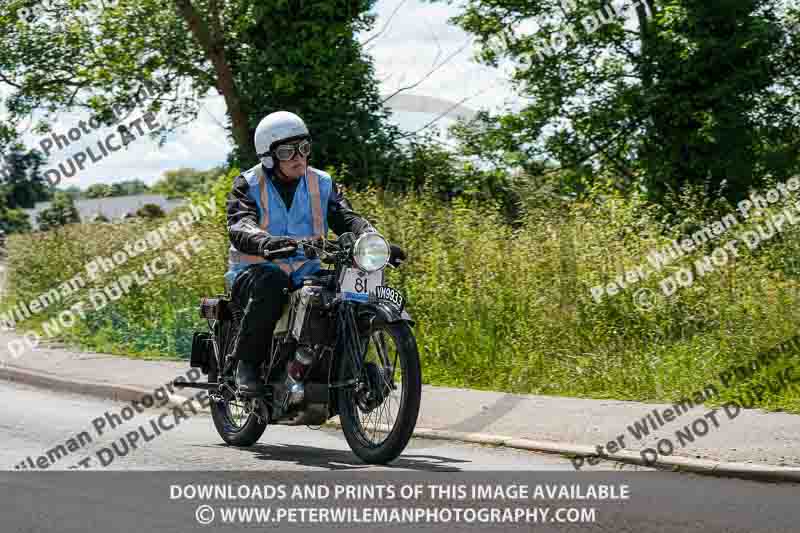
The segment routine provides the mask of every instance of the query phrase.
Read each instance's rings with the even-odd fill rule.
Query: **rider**
[[[259,370],[268,353],[274,328],[289,298],[283,289],[299,285],[303,277],[313,274],[322,268],[319,259],[307,259],[297,244],[298,239],[325,237],[329,227],[338,235],[349,231],[357,235],[377,231],[368,221],[353,211],[349,203],[338,189],[330,175],[307,164],[311,148],[311,137],[303,120],[293,113],[279,111],[267,115],[257,126],[254,137],[256,152],[262,162],[235,178],[227,204],[227,226],[231,245],[229,253],[229,269],[225,276],[231,290],[231,298],[240,308],[251,305],[242,321],[235,357],[238,361],[236,381],[240,394],[253,395],[261,392]],[[405,257],[404,251],[395,245],[391,245],[391,263],[397,266]],[[265,252],[291,248],[278,259],[264,260]]]

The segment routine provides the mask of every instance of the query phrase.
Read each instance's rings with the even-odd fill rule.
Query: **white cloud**
[[[87,160],[84,171],[79,172],[75,177],[62,179],[60,186],[76,185],[84,188],[91,183],[111,183],[127,179],[139,178],[149,184],[155,182],[167,170],[185,166],[203,169],[210,168],[223,162],[232,146],[223,127],[219,123],[225,118],[219,114],[217,100],[223,100],[213,95],[202,102],[203,108],[195,121],[169,136],[164,146],[159,147],[157,140],[138,135],[135,128],[130,129],[138,137],[126,147],[108,155],[96,163]],[[53,168],[58,169],[60,164],[69,169],[67,159],[89,147],[98,158],[102,152],[96,143],[101,142],[114,132],[113,126],[96,130],[60,150],[54,145],[45,169]],[[86,113],[61,114],[53,126],[53,133],[64,135],[89,117]],[[29,133],[22,137],[29,147],[39,147],[44,137]],[[129,123],[141,116],[141,112],[133,112],[125,122]],[[119,144],[119,134],[110,142]]]
[[[415,0],[380,0],[376,7],[379,18],[374,31],[362,37],[362,43],[380,32],[393,11],[402,4],[385,32],[375,38],[367,46],[375,61],[378,78],[385,80],[382,89],[385,94],[420,81],[435,65],[440,64],[471,40],[471,36],[447,21],[459,12],[458,8],[442,4],[430,4]],[[498,108],[512,94],[506,80],[497,69],[480,65],[472,59],[477,47],[472,43],[409,92],[414,94],[446,99],[455,103],[465,99],[464,105],[474,108]]]

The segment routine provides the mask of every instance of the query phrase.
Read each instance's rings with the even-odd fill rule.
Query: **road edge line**
[[[137,401],[148,395],[152,396],[154,391],[133,386],[108,383],[99,383],[58,376],[54,374],[26,369],[10,365],[0,366],[0,378],[6,381],[22,383],[31,386],[76,394],[86,395],[123,402]],[[192,398],[178,394],[170,394],[167,402],[154,409],[162,409],[166,407],[180,407]],[[210,414],[210,409],[202,408],[197,412]]]
[[[800,468],[780,467],[676,457],[664,457],[648,463],[636,452],[619,452],[612,454],[603,454],[601,459],[653,468],[721,477],[778,482],[800,482]],[[65,378],[52,374],[7,365],[0,367],[0,378],[37,387],[122,401],[137,400],[153,392],[138,387],[98,383]],[[597,457],[597,451],[593,446],[549,441],[543,441],[507,436],[479,433],[471,433],[416,427],[413,437],[462,442],[553,454],[569,457]],[[173,394],[164,406],[179,407],[191,398]],[[342,428],[339,419],[322,424],[327,427]],[[199,409],[200,413],[211,414],[209,409]]]

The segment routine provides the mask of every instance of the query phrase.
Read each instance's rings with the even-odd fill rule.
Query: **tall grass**
[[[530,209],[526,219],[515,229],[503,223],[499,210],[493,205],[470,205],[460,199],[446,205],[425,194],[402,196],[373,191],[347,193],[357,211],[367,216],[388,238],[408,250],[409,260],[401,270],[388,272],[390,284],[405,292],[413,316],[427,383],[517,392],[639,400],[675,400],[716,381],[719,371],[750,361],[759,353],[793,336],[798,312],[797,271],[793,260],[800,245],[798,228],[788,227],[777,237],[753,252],[742,246],[740,256],[668,298],[659,295],[659,280],[712,250],[713,246],[667,267],[664,271],[598,304],[589,290],[647,262],[647,254],[679,236],[680,230],[665,228],[652,210],[631,200],[608,198],[601,205],[586,203]],[[224,230],[224,199],[232,180],[231,174],[218,182],[213,192],[219,207],[218,215],[192,229],[207,244],[202,254],[175,275],[167,276],[83,320],[64,336],[66,340],[95,350],[146,356],[187,356],[192,329],[202,327],[195,309],[199,296],[222,293],[228,242]],[[149,229],[146,222],[121,225],[75,225],[55,232],[12,238],[9,244],[11,302],[28,300],[79,270],[94,255],[109,255],[116,245]],[[738,397],[786,366],[799,367],[795,355],[723,393],[722,400]],[[756,405],[800,412],[800,396],[793,389],[765,395]],[[636,306],[634,295],[641,288],[651,289],[655,307],[649,311]],[[749,227],[742,224],[720,238],[719,245]],[[137,268],[133,261],[118,270],[120,274]]]

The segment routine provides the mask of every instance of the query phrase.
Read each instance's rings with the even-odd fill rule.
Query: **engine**
[[[274,348],[269,381],[274,387],[274,401],[280,409],[276,422],[292,425],[305,424],[322,424],[328,417],[328,382],[333,344],[335,337],[335,323],[328,306],[336,295],[321,285],[308,283],[292,293],[286,309],[274,332]],[[283,421],[279,419],[293,411],[297,411],[296,417]]]

